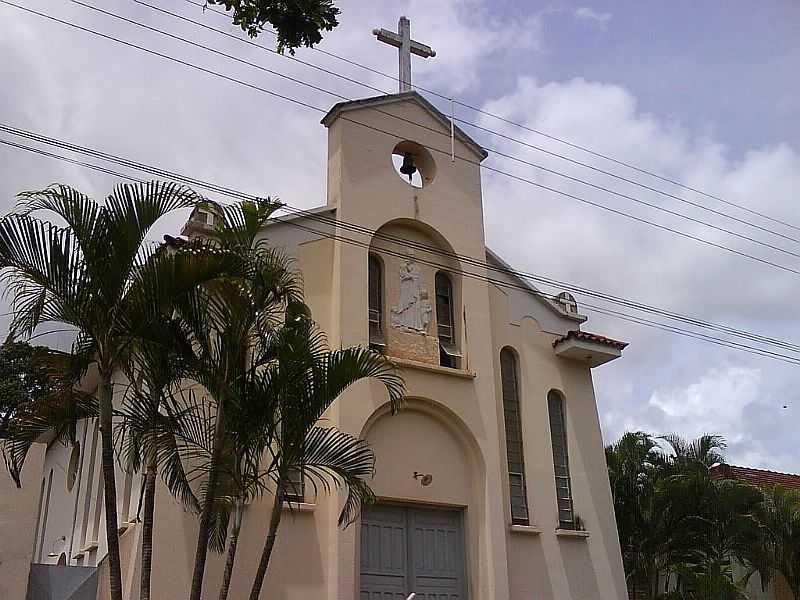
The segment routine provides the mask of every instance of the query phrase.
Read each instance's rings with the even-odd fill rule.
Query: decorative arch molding
[[[470,464],[480,481],[485,481],[485,462],[483,454],[477,441],[466,423],[454,412],[439,402],[423,397],[405,397],[401,411],[410,410],[424,414],[434,419],[444,426],[467,451],[467,456]],[[376,409],[366,420],[360,432],[360,439],[366,439],[370,431],[379,420],[385,417],[391,418],[391,409],[388,402]]]
[[[533,331],[537,333],[545,331],[540,322],[538,318],[530,314],[523,314],[519,316],[518,321],[520,326],[524,326],[531,327]]]
[[[370,251],[388,250],[394,252],[392,246],[397,244],[391,240],[381,236],[396,237],[387,231],[396,228],[406,228],[417,231],[432,242],[424,245],[433,246],[443,254],[431,255],[428,251],[418,250],[421,254],[425,255],[425,260],[441,264],[445,269],[457,272],[461,272],[461,264],[451,244],[439,231],[429,224],[419,219],[398,218],[389,220],[378,227],[370,240]],[[406,240],[397,240],[404,243]],[[435,267],[439,270],[443,267]]]

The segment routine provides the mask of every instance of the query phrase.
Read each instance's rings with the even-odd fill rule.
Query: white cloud
[[[608,23],[613,17],[612,13],[606,12],[599,12],[589,7],[577,7],[573,12],[574,17],[579,20],[592,22],[604,29],[607,27]]]
[[[798,286],[797,276],[594,208],[556,194],[491,174],[483,180],[488,243],[520,268],[625,297],[789,341],[800,339],[800,328],[793,316]],[[596,386],[607,442],[629,427],[694,435],[707,431],[723,435],[730,440],[732,456],[759,458],[761,466],[782,465],[798,470],[797,459],[785,458],[793,435],[786,423],[782,404],[798,406],[792,386],[779,390],[778,383],[799,382],[793,367],[593,314],[590,319],[584,328],[632,342],[623,359],[595,371]],[[485,109],[539,131],[545,131],[615,157],[623,157],[644,168],[791,222],[795,221],[796,190],[800,188],[800,154],[786,143],[753,150],[736,161],[718,139],[696,134],[683,125],[640,112],[635,96],[621,86],[578,79],[549,84],[522,77],[514,90],[483,105]],[[798,263],[792,258],[686,221],[533,168],[490,156],[491,165],[560,190],[794,268]],[[499,138],[485,141],[489,146],[565,173],[793,250],[791,243],[608,177]],[[534,145],[631,177],[637,175],[617,165],[589,157],[558,143],[486,117],[481,124]],[[651,179],[646,183],[715,209],[733,213],[732,208]],[[739,212],[737,216],[753,221],[752,215]],[[783,228],[779,231],[793,237],[794,231]],[[775,223],[758,222],[770,229]]]
[[[742,429],[742,419],[745,408],[749,405],[759,402],[762,385],[762,372],[758,369],[741,367],[715,368],[708,371],[697,381],[685,386],[659,388],[654,390],[647,404],[661,411],[664,418],[659,426],[663,429],[665,425],[687,437],[696,437],[708,432],[724,429],[730,442],[738,442],[743,434]]]

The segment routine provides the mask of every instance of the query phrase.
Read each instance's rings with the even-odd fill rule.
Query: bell
[[[410,182],[413,174],[417,171],[417,169],[414,163],[414,158],[412,154],[408,152],[404,154],[402,166],[400,168],[400,172],[408,177]]]

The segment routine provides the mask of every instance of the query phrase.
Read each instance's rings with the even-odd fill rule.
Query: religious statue
[[[400,269],[400,291],[398,304],[391,309],[391,322],[393,327],[426,333],[431,317],[432,309],[427,290],[423,289],[422,276],[416,262],[412,259],[408,259]]]

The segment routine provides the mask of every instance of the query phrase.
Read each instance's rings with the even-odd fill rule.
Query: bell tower
[[[337,218],[375,230],[393,219],[418,220],[439,231],[453,246],[456,252],[484,260],[484,249],[480,164],[487,156],[486,151],[463,131],[452,124],[450,118],[416,91],[400,93],[336,104],[321,121],[329,129],[328,150],[328,206],[337,210]]]

